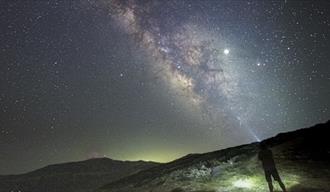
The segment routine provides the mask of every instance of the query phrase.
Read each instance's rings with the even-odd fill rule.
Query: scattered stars
[[[258,62],[255,64],[259,67],[263,66],[264,68],[266,65],[266,63],[262,63]]]
[[[330,113],[329,107],[330,71],[329,64],[330,41],[329,37],[330,17],[328,9],[321,2],[283,1],[213,1],[172,3],[168,1],[159,1],[155,3],[141,2],[137,0],[108,2],[90,1],[86,4],[80,1],[64,2],[40,1],[2,1],[0,8],[2,21],[0,39],[2,43],[0,71],[0,112],[1,122],[0,133],[1,151],[5,151],[8,157],[0,166],[0,173],[12,173],[32,170],[51,163],[52,157],[62,161],[85,158],[91,145],[100,154],[109,154],[110,158],[130,158],[135,155],[138,148],[144,150],[173,149],[168,151],[170,157],[178,147],[187,146],[183,151],[210,151],[222,146],[245,143],[275,135],[281,129],[287,131],[328,120]],[[15,166],[23,158],[32,158],[25,164]],[[171,142],[162,142],[164,137],[170,138]],[[233,133],[244,139],[238,141]],[[124,148],[124,152],[118,153],[118,148]],[[154,138],[149,142],[145,137]],[[36,157],[29,152],[41,155]],[[25,150],[28,145],[30,150]]]

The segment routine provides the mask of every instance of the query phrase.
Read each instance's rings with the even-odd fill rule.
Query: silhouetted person
[[[271,179],[272,176],[274,180],[278,182],[283,192],[286,192],[286,190],[285,186],[280,177],[276,168],[275,163],[273,157],[272,151],[269,149],[267,147],[265,143],[260,143],[260,150],[258,154],[258,158],[262,163],[263,168],[265,173],[265,177],[269,187],[270,192],[274,192],[273,191],[272,177]]]

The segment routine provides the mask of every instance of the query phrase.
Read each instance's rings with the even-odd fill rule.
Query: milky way
[[[155,9],[152,4],[140,5],[133,1],[122,3],[122,1],[108,1],[109,11],[119,28],[130,35],[139,45],[143,46],[145,50],[151,58],[150,64],[150,68],[153,73],[162,79],[175,94],[178,95],[180,100],[190,107],[197,108],[202,116],[216,126],[220,124],[223,126],[230,125],[233,132],[238,131],[247,131],[253,139],[259,140],[258,136],[254,133],[249,124],[249,117],[254,117],[250,110],[252,104],[257,94],[243,88],[242,81],[244,81],[244,68],[240,66],[245,64],[242,57],[236,55],[230,52],[225,39],[215,31],[201,22],[192,21],[189,19],[178,26],[170,22],[165,26],[161,26],[162,20],[159,16],[154,18],[149,10]],[[244,128],[240,130],[235,130],[235,127]]]

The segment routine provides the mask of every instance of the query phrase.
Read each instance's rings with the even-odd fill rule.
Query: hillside
[[[121,161],[104,158],[100,158],[96,159],[92,159],[84,161],[50,165],[40,169],[24,174],[18,175],[0,176],[0,192],[43,192],[89,192],[107,183],[132,174],[144,169],[150,168],[158,164],[157,163],[140,161]]]
[[[258,148],[258,143],[251,143],[253,144],[244,145],[203,154],[191,154],[177,160],[142,171],[138,173],[108,184],[96,191],[100,192],[240,192],[244,191],[255,192],[261,192],[268,191],[267,185],[261,165],[257,158]],[[291,132],[283,133],[263,141],[271,147],[278,170],[289,192],[330,192],[330,140],[327,133],[330,128],[330,121],[324,124],[320,124],[310,128],[306,128]],[[275,190],[280,191],[278,184],[274,182]]]

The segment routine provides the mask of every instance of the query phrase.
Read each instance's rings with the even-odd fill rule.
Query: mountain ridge
[[[86,192],[91,191],[105,184],[110,181],[113,181],[118,179],[159,164],[155,162],[135,161],[125,161],[115,160],[108,158],[94,158],[81,161],[69,162],[49,165],[33,171],[17,175],[4,175],[0,176],[0,192],[7,192],[11,191],[14,192],[18,191],[31,192],[40,192],[44,191],[51,192],[58,192],[56,191],[67,192],[71,191],[80,192]]]

